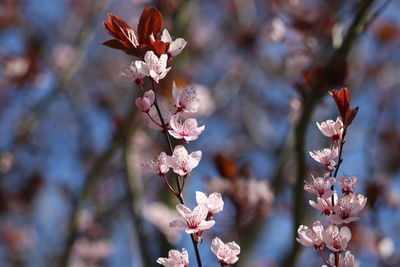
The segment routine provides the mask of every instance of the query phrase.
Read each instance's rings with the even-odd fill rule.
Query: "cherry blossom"
[[[353,190],[357,182],[357,178],[354,176],[353,176],[350,178],[346,175],[339,177],[339,182],[342,188],[342,192],[347,195],[352,194],[353,192]]]
[[[125,82],[134,82],[139,85],[143,84],[143,79],[146,75],[139,71],[137,67],[136,66],[135,62],[132,62],[130,66],[123,69],[119,74],[120,79]]]
[[[135,63],[137,70],[146,76],[150,76],[154,81],[158,83],[159,81],[160,80],[164,78],[171,68],[171,67],[167,68],[167,61],[168,57],[167,54],[164,54],[159,57],[155,55],[153,51],[147,51],[144,58],[145,62],[138,60]]]
[[[155,94],[153,90],[149,90],[144,93],[143,97],[138,97],[135,102],[136,105],[138,109],[142,112],[149,112],[150,107],[152,106],[155,100]]]
[[[326,245],[331,251],[336,252],[344,251],[346,249],[347,245],[350,240],[352,235],[350,229],[346,226],[342,226],[339,230],[338,226],[334,225],[330,225],[323,231],[322,236],[323,234],[323,239]]]
[[[177,204],[176,208],[181,217],[181,218],[175,220],[169,223],[169,227],[176,228],[181,230],[185,230],[186,233],[191,234],[201,232],[212,227],[215,223],[214,219],[206,221],[208,210],[207,205],[201,204],[195,207],[192,212],[189,208],[181,204]]]
[[[334,214],[329,216],[329,222],[336,224],[340,224],[344,223],[347,224],[351,222],[359,219],[358,215],[360,214],[366,204],[367,200],[363,195],[359,194],[360,195],[347,195],[339,199],[337,205],[333,208]]]
[[[165,152],[161,152],[159,155],[152,160],[151,161],[147,161],[141,164],[142,168],[147,172],[157,174],[161,176],[167,173],[168,172],[170,167],[169,166],[167,163],[167,156]]]
[[[164,29],[161,36],[161,41],[166,43],[170,43],[168,49],[168,53],[171,57],[175,57],[176,55],[180,54],[182,50],[183,50],[187,43],[183,38],[177,38],[176,40],[172,41],[172,38],[170,34],[167,29]]]
[[[236,243],[233,241],[225,244],[220,238],[216,237],[212,240],[212,244],[211,248],[212,252],[216,255],[219,260],[221,266],[228,266],[232,264],[235,264],[238,260],[239,259],[237,255],[241,254],[240,253],[240,246]]]
[[[343,130],[343,123],[340,117],[338,117],[336,121],[336,122],[332,120],[328,120],[319,124],[317,121],[317,126],[322,133],[323,134],[328,137],[332,138],[332,140],[336,141],[341,139],[342,134]]]
[[[326,148],[322,150],[314,150],[313,152],[309,152],[310,156],[315,160],[320,163],[324,165],[326,169],[331,170],[329,171],[333,170],[336,164],[336,163],[332,160],[338,156],[338,149],[333,147],[331,148]]]
[[[323,243],[324,243],[322,234],[324,230],[324,228],[320,221],[315,221],[313,224],[312,228],[306,227],[308,226],[300,225],[300,226],[297,231],[299,236],[296,240],[303,245],[308,247],[313,246],[317,249],[322,249],[323,247]]]
[[[316,195],[324,199],[331,197],[333,195],[333,191],[329,189],[334,183],[335,185],[336,179],[333,177],[326,178],[320,177],[315,177],[311,174],[311,179],[312,179],[310,183],[305,182],[304,189],[308,192]]]
[[[224,202],[220,193],[213,193],[208,196],[204,193],[202,192],[196,191],[196,200],[198,204],[203,204],[207,205],[208,209],[209,215],[208,217],[213,216],[213,215],[222,211],[224,206]]]
[[[170,250],[168,254],[168,258],[163,258],[161,257],[157,259],[157,263],[166,267],[188,267],[189,265],[189,258],[188,253],[186,249],[182,249],[182,253],[177,250]]]
[[[200,102],[197,95],[197,91],[196,88],[192,87],[188,87],[186,88],[182,91],[179,90],[174,81],[173,86],[173,92],[172,90],[173,97],[175,101],[175,105],[179,112],[193,113],[197,112],[198,108],[199,108]]]
[[[174,148],[173,155],[171,156],[167,156],[166,161],[168,165],[172,168],[175,173],[181,176],[186,177],[189,175],[193,168],[194,168],[198,165],[200,161],[202,156],[202,152],[200,151],[196,151],[189,154],[188,153],[184,146],[180,145],[179,145]]]
[[[331,252],[329,259],[329,263],[332,265],[330,266],[343,267],[357,267],[359,266],[359,262],[355,260],[354,256],[352,255],[350,251],[347,251],[346,250],[344,258],[340,253],[339,256],[338,263],[339,264],[335,265],[335,255],[332,253]],[[323,267],[326,267],[326,265],[323,265]]]
[[[332,203],[332,197],[326,198],[328,199],[317,197],[317,202],[310,200],[309,199],[309,204],[314,208],[322,211],[322,213],[326,215],[330,215],[333,211],[333,209],[334,205]],[[334,204],[335,203],[336,203],[338,198],[337,195],[336,191],[333,191]]]
[[[203,132],[205,127],[204,125],[199,127],[198,128],[197,120],[193,118],[186,119],[183,123],[179,121],[179,116],[175,115],[176,116],[171,116],[170,123],[171,130],[169,130],[170,135],[177,139],[183,139],[187,141],[187,142],[192,141],[197,139],[199,135]]]

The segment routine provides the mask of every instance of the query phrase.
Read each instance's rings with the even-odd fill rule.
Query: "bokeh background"
[[[340,174],[356,175],[359,181],[357,191],[368,196],[368,204],[359,221],[351,224],[353,235],[349,248],[363,266],[400,266],[400,260],[400,59],[400,2],[384,0],[342,0],[334,1],[312,0],[213,0],[194,1],[173,0],[1,0],[0,9],[0,266],[156,266],[155,259],[166,255],[169,249],[186,247],[194,265],[194,255],[189,237],[166,227],[175,216],[175,202],[160,178],[142,173],[138,163],[167,149],[162,134],[147,127],[147,122],[134,106],[134,100],[140,91],[131,84],[123,83],[117,74],[133,60],[122,52],[100,45],[109,38],[102,24],[108,12],[113,12],[136,28],[143,6],[155,5],[164,16],[165,26],[173,36],[186,38],[188,45],[174,60],[172,70],[160,85],[159,93],[167,100],[171,95],[172,82],[176,81],[179,86],[194,85],[199,91],[202,103],[198,121],[207,128],[199,139],[189,144],[189,150],[203,150],[203,159],[188,181],[184,196],[191,207],[195,205],[195,191],[222,191],[226,205],[224,211],[216,216],[217,225],[206,232],[200,250],[205,266],[219,266],[209,247],[211,239],[217,235],[226,241],[236,240],[243,248],[237,266],[322,266],[322,261],[315,249],[296,246],[294,231],[300,223],[309,224],[320,215],[308,207],[310,196],[301,189],[311,173],[319,174],[323,171],[308,155],[308,151],[329,146],[329,141],[318,132],[315,122],[336,118],[339,114],[328,90],[349,86],[353,105],[361,107],[348,132]]]

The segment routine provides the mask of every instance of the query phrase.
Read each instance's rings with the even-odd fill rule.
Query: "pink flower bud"
[[[135,102],[136,105],[139,110],[143,112],[148,112],[150,108],[153,104],[155,99],[155,94],[153,90],[149,90],[144,93],[143,97],[138,97]]]

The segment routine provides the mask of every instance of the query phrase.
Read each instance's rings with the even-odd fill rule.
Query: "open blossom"
[[[188,153],[184,146],[180,145],[179,145],[174,148],[173,155],[171,156],[167,156],[167,164],[172,168],[175,173],[181,176],[186,177],[189,175],[193,168],[197,167],[200,161],[202,156],[202,152],[200,151],[196,151],[189,154]]]
[[[168,254],[168,258],[163,258],[161,257],[157,259],[157,263],[158,263],[166,267],[188,267],[189,265],[189,257],[187,251],[183,248],[181,253],[177,250],[170,250]]]
[[[208,210],[207,206],[205,204],[201,204],[195,207],[192,212],[189,208],[181,204],[177,204],[176,208],[181,217],[181,218],[175,220],[170,223],[170,227],[179,229],[184,230],[189,234],[201,232],[212,227],[215,223],[214,219],[206,221]]]
[[[337,267],[357,267],[360,265],[358,261],[356,261],[354,257],[351,253],[350,251],[347,251],[346,250],[344,258],[340,253],[338,263],[336,266]],[[335,266],[335,255],[332,253],[331,253],[329,259],[329,263],[332,265],[330,266]],[[326,267],[326,265],[323,265],[323,267]]]
[[[136,60],[135,64],[138,70],[143,74],[147,76],[150,76],[154,81],[158,83],[159,81],[160,80],[164,78],[171,68],[171,67],[167,68],[167,62],[168,58],[167,54],[164,54],[159,57],[155,55],[153,51],[147,51],[144,58],[145,61]]]
[[[143,83],[143,79],[146,75],[139,71],[134,62],[132,62],[130,66],[123,69],[119,74],[120,79],[125,82],[134,82],[139,85]]]
[[[299,237],[295,239],[300,243],[305,246],[313,246],[317,249],[322,249],[323,247],[323,243],[324,243],[322,234],[324,230],[324,228],[320,221],[315,221],[313,224],[312,228],[302,225],[298,228],[298,235]]]
[[[312,174],[311,179],[312,179],[310,183],[306,182],[305,181],[304,189],[308,192],[314,194],[315,194],[320,197],[325,199],[331,197],[333,193],[332,189],[331,191],[330,189],[333,184],[335,184],[336,180],[334,177],[325,178],[321,177],[314,177]]]
[[[196,140],[200,134],[204,131],[205,125],[198,127],[197,120],[193,118],[186,119],[183,123],[179,121],[179,116],[175,115],[176,116],[171,116],[170,123],[171,130],[169,130],[169,132],[174,138],[179,139],[185,139],[187,142],[190,141]]]
[[[183,50],[187,43],[183,38],[177,38],[176,40],[172,41],[172,38],[170,34],[167,29],[164,29],[161,36],[161,41],[166,43],[170,43],[168,49],[168,54],[172,57],[173,57],[181,53],[182,49]]]
[[[240,246],[236,243],[233,241],[225,244],[222,240],[217,237],[216,237],[212,240],[212,244],[211,249],[212,251],[217,257],[222,266],[228,266],[232,264],[235,264],[238,260],[239,259],[237,255],[241,254],[240,253]]]
[[[352,194],[357,181],[357,178],[354,176],[350,178],[346,175],[339,177],[339,182],[342,188],[342,192],[347,195],[350,194]]]
[[[139,110],[143,112],[148,112],[150,108],[153,104],[155,100],[155,94],[153,90],[149,90],[144,93],[143,97],[138,97],[135,102],[136,105]]]
[[[334,214],[329,216],[329,222],[336,224],[340,224],[344,223],[347,224],[351,222],[359,219],[358,215],[360,214],[366,204],[367,200],[363,195],[359,194],[360,195],[347,195],[339,199],[338,203],[333,207]]]
[[[224,202],[220,193],[213,193],[211,194],[207,197],[205,193],[197,191],[196,192],[196,200],[198,204],[204,204],[207,206],[209,214],[213,215],[222,211],[223,210]]]
[[[343,129],[343,125],[342,121],[340,117],[338,117],[336,121],[336,122],[332,120],[328,120],[319,124],[317,121],[317,126],[322,133],[326,136],[331,138],[335,141],[340,140],[342,135]]]
[[[322,150],[314,150],[313,152],[309,152],[310,156],[315,160],[320,163],[324,165],[326,169],[331,170],[333,170],[336,163],[332,160],[338,156],[338,149],[333,147],[331,148],[326,148]]]
[[[309,204],[314,208],[322,211],[323,214],[328,215],[329,215],[333,212],[334,204],[333,204],[332,203],[332,197],[326,198],[327,199],[323,198],[317,197],[317,202],[310,200],[309,199]],[[337,195],[336,191],[333,191],[333,193],[334,203],[336,203],[338,198]]]
[[[147,161],[141,164],[142,168],[147,172],[157,174],[162,176],[168,172],[170,167],[169,166],[167,163],[167,156],[165,152],[161,152],[157,157],[150,161]]]
[[[182,91],[179,90],[174,81],[173,86],[173,92],[172,90],[173,97],[175,101],[175,105],[179,112],[193,113],[197,112],[200,104],[200,102],[197,95],[197,91],[195,87],[190,87],[186,88]]]
[[[350,230],[347,226],[343,226],[339,229],[336,225],[330,225],[323,231],[322,236],[323,234],[323,239],[326,245],[331,251],[336,252],[344,251],[346,249],[347,245],[350,240],[352,235]]]

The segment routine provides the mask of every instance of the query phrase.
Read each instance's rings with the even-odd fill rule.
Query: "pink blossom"
[[[150,107],[153,105],[155,98],[155,94],[153,90],[149,90],[144,93],[143,97],[138,97],[135,102],[136,105],[138,109],[142,112],[149,112]]]
[[[213,215],[222,211],[224,206],[224,202],[220,193],[213,193],[211,194],[207,197],[205,193],[197,191],[196,192],[196,200],[198,204],[204,204],[207,206],[209,214]]]
[[[183,50],[187,43],[183,38],[177,38],[176,40],[172,41],[172,38],[169,33],[167,29],[164,29],[161,36],[161,41],[165,42],[169,42],[168,54],[172,57],[174,57],[179,54],[180,54],[182,50]]]
[[[172,168],[175,173],[181,176],[186,177],[189,175],[193,168],[194,168],[198,165],[200,161],[202,156],[202,152],[200,151],[196,151],[189,154],[188,153],[184,146],[180,145],[179,145],[174,148],[173,155],[171,156],[167,156],[166,161],[168,165]]]
[[[317,249],[322,249],[324,241],[323,240],[322,234],[324,230],[324,228],[320,221],[315,221],[313,224],[312,228],[302,225],[298,228],[298,235],[299,237],[295,239],[300,243],[305,246],[313,246]]]
[[[179,120],[180,120],[176,114],[175,116],[171,116],[170,123],[171,130],[169,130],[170,135],[177,139],[185,139],[187,142],[190,141],[196,140],[200,134],[204,131],[205,125],[198,127],[197,120],[192,118],[186,119],[183,123],[178,121]]]
[[[333,212],[333,208],[334,206],[332,203],[332,197],[326,198],[328,199],[317,197],[317,204],[315,201],[309,200],[309,204],[314,208],[322,211],[324,215],[329,215]],[[334,204],[335,203],[337,202],[337,195],[336,191],[333,191]]]
[[[340,140],[342,135],[343,129],[343,122],[342,122],[340,117],[338,117],[336,121],[336,122],[332,120],[328,120],[319,124],[317,121],[317,126],[322,133],[326,136],[331,138],[335,141]]]
[[[329,259],[329,263],[332,265],[330,266],[343,267],[357,267],[359,266],[359,262],[355,260],[354,256],[352,255],[350,251],[347,251],[346,250],[344,258],[340,253],[339,256],[339,260],[337,265],[335,265],[335,255],[332,253],[331,252]],[[325,264],[324,266],[326,266]]]
[[[158,83],[159,81],[160,80],[164,78],[171,68],[167,68],[167,61],[168,57],[167,54],[164,54],[159,57],[156,56],[153,51],[147,51],[144,58],[145,62],[138,60],[135,63],[135,64],[139,72],[140,72],[146,76],[150,76],[154,81]]]
[[[333,170],[336,164],[336,163],[332,160],[338,156],[338,149],[333,147],[331,148],[326,148],[322,150],[314,150],[313,152],[309,152],[310,156],[315,160],[320,163],[324,165],[326,169],[331,170],[329,171]]]
[[[228,266],[232,264],[235,264],[238,260],[239,259],[237,255],[241,254],[240,253],[240,246],[236,243],[233,241],[225,244],[222,240],[217,237],[216,237],[212,240],[212,244],[211,248],[212,252],[216,255],[219,260],[220,264],[223,266]]]
[[[353,178],[348,178],[350,177],[346,175],[339,177],[339,182],[342,188],[342,192],[347,195],[352,194],[357,181],[357,178],[354,176],[351,177]]]
[[[157,263],[158,263],[166,267],[188,267],[189,265],[189,257],[187,252],[186,249],[182,249],[182,253],[177,250],[170,250],[168,254],[168,258],[161,258],[161,257],[157,259]]]
[[[197,96],[197,92],[196,88],[192,87],[185,88],[182,92],[176,86],[175,81],[173,84],[173,92],[172,90],[173,97],[175,101],[175,105],[178,109],[178,112],[195,113],[198,109],[200,104],[199,100]]]
[[[322,177],[314,177],[312,174],[311,177],[312,181],[309,183],[305,182],[304,189],[308,192],[316,195],[324,199],[331,197],[333,195],[333,191],[331,190],[330,189],[333,184],[335,184],[336,180],[334,177],[330,177],[326,179]]]
[[[338,203],[337,203],[333,209],[334,213],[329,216],[329,222],[336,224],[341,224],[343,223],[347,224],[351,222],[359,219],[358,215],[360,214],[366,204],[367,200],[363,195],[359,194],[360,195],[347,195],[339,199]]]
[[[134,82],[139,85],[143,83],[143,79],[146,75],[139,71],[135,63],[136,62],[132,62],[130,66],[123,69],[124,70],[120,72],[119,76],[122,81],[129,82]]]
[[[342,226],[339,230],[338,226],[334,225],[330,225],[323,231],[322,236],[323,234],[323,239],[326,245],[331,251],[336,252],[344,251],[346,249],[347,245],[350,240],[352,235],[350,229],[346,226]]]
[[[201,232],[212,227],[215,223],[214,219],[206,221],[208,210],[207,205],[201,204],[195,207],[192,212],[189,208],[181,204],[177,204],[176,208],[181,217],[181,218],[177,219],[173,221],[169,224],[170,227],[175,228],[182,230],[189,234]]]
[[[142,167],[146,172],[151,173],[157,174],[161,176],[167,173],[168,172],[170,167],[169,166],[167,163],[167,156],[165,152],[161,152],[159,155],[152,160],[151,161],[147,161],[141,164]]]

